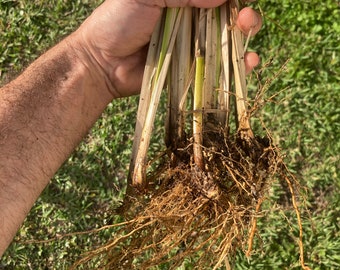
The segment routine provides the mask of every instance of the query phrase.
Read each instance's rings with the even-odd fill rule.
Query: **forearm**
[[[94,68],[95,63],[88,59],[86,54],[76,49],[73,43],[74,39],[69,37],[37,60],[21,75],[9,84],[0,89],[0,256],[9,244],[32,206],[53,175],[70,154],[72,150],[81,140],[112,98],[112,88],[105,74],[100,72],[100,68]]]

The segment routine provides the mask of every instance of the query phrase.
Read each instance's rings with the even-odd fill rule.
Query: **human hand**
[[[101,68],[108,77],[112,84],[115,90],[114,97],[123,97],[139,93],[142,80],[146,57],[148,41],[149,42],[155,26],[162,13],[162,8],[166,7],[178,7],[187,5],[206,8],[214,7],[223,4],[226,0],[164,0],[128,0],[124,1],[114,0],[107,0],[99,7],[94,12],[83,24],[75,34],[78,42],[90,57],[97,67]],[[252,28],[251,35],[255,35],[259,30],[262,24],[262,20],[259,14],[258,14],[250,8],[244,8],[240,13],[237,22],[237,26],[247,35]],[[246,67],[247,73],[260,62],[258,55],[254,53],[247,53],[245,56]]]

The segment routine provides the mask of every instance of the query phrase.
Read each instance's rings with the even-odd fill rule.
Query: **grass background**
[[[251,94],[255,92],[256,84],[266,84],[270,80],[267,97],[279,92],[261,111],[258,116],[262,118],[285,155],[287,164],[306,188],[306,209],[302,213],[305,232],[304,240],[306,263],[314,269],[340,269],[340,181],[339,177],[340,143],[340,40],[339,1],[333,0],[317,1],[261,0],[252,5],[263,13],[264,23],[262,30],[251,43],[252,49],[260,53],[262,60],[261,77],[259,81],[253,79],[250,88]],[[107,241],[115,231],[105,231],[98,234],[74,235],[45,243],[27,243],[31,240],[52,240],[61,235],[98,228],[119,221],[111,214],[123,194],[131,148],[138,97],[133,97],[112,102],[86,138],[59,171],[36,203],[14,241],[0,261],[0,269],[66,269],[85,251]],[[29,0],[0,0],[0,79],[4,82],[19,72],[30,62],[78,26],[101,1]],[[270,193],[271,208],[266,209],[266,214],[260,221],[255,254],[248,261],[240,251],[236,256],[235,269],[299,269],[298,259],[297,230],[295,215],[287,197],[284,185],[276,181]],[[154,144],[154,150],[162,145],[162,139],[157,137],[158,145]],[[191,269],[193,265],[188,261],[182,269]]]

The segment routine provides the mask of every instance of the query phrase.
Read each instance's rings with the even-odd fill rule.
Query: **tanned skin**
[[[146,49],[154,27],[162,12],[162,8],[188,5],[202,7],[215,7],[226,1],[220,0],[193,0],[189,1],[173,0],[107,0],[73,33],[32,63],[20,76],[0,89],[0,257],[11,242],[34,203],[55,173],[76,147],[102,113],[105,108],[113,99],[138,94],[140,89],[146,54]],[[252,28],[255,34],[261,27],[261,17],[249,8],[248,13],[239,20],[238,25],[245,34]],[[258,62],[257,54],[245,58],[247,69],[251,70]]]

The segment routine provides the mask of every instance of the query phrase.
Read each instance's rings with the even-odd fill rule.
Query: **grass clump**
[[[269,187],[275,176],[279,177],[289,188],[294,208],[298,218],[299,232],[300,261],[303,269],[309,269],[304,263],[302,237],[302,226],[295,192],[298,187],[294,177],[290,175],[277,148],[273,144],[269,133],[263,138],[254,135],[250,119],[260,105],[256,101],[251,109],[248,102],[244,58],[244,36],[235,25],[240,7],[239,1],[230,1],[220,7],[213,9],[181,8],[168,8],[155,31],[151,40],[139,106],[127,191],[120,212],[127,220],[112,241],[88,254],[85,258],[76,263],[74,267],[87,262],[97,256],[104,256],[99,267],[111,269],[146,269],[166,264],[171,269],[181,266],[185,259],[191,258],[198,269],[216,269],[222,265],[229,265],[229,260],[240,247],[250,256],[257,225],[257,218]],[[161,93],[166,84],[168,89],[168,115],[166,127],[167,150],[162,161],[158,161],[157,169],[146,159]],[[266,88],[261,88],[258,95],[262,95]],[[232,117],[232,109],[236,110],[236,116]]]

